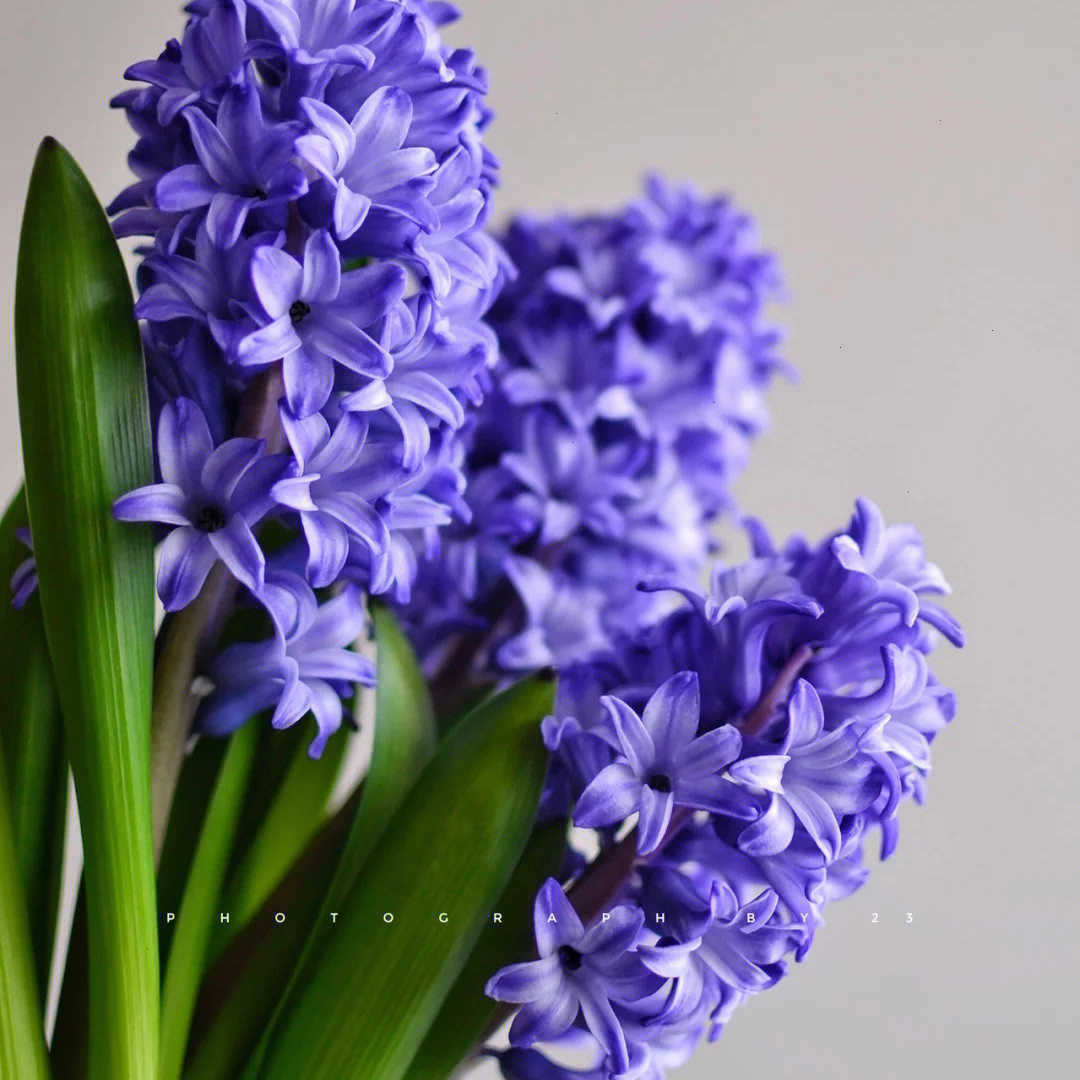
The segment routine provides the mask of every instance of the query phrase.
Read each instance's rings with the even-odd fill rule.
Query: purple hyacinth
[[[269,490],[293,465],[284,455],[266,455],[263,440],[235,438],[215,447],[206,420],[196,404],[183,397],[163,409],[158,422],[157,458],[163,482],[138,488],[117,500],[113,513],[119,520],[153,522],[171,526],[162,546],[157,578],[158,591],[167,612],[186,606],[198,593],[215,563],[220,560],[246,588],[257,594],[264,582],[265,558],[252,529],[274,506]]]
[[[418,551],[434,550],[433,531],[468,516],[460,439],[467,408],[480,400],[496,343],[483,317],[510,270],[506,255],[484,229],[498,165],[484,144],[486,75],[470,51],[444,45],[440,28],[455,17],[450,8],[415,0],[201,0],[191,6],[182,41],[170,41],[157,59],[131,66],[126,77],[147,84],[117,96],[138,136],[129,160],[138,178],[111,205],[117,235],[144,237],[137,279],[161,484],[119,499],[117,516],[177,526],[165,537],[158,591],[170,612],[194,600],[214,561],[221,559],[277,621],[283,594],[265,588],[264,528],[273,532],[275,547],[302,536],[308,559],[297,566],[314,589],[346,586],[408,597],[418,568]],[[178,410],[184,427],[202,418],[179,477],[174,439]],[[243,466],[261,439],[273,453]]]
[[[865,845],[876,826],[884,858],[896,847],[899,802],[923,796],[932,739],[955,715],[954,698],[933,678],[928,659],[940,636],[962,644],[960,628],[933,598],[949,589],[910,526],[886,526],[874,504],[860,500],[849,526],[812,545],[798,536],[778,547],[751,521],[752,556],[741,565],[718,565],[706,595],[676,580],[644,582],[650,596],[667,597],[668,610],[647,624],[629,622],[598,652],[565,656],[555,714],[542,725],[552,760],[541,813],[548,820],[570,815],[578,827],[594,829],[599,853],[575,849],[564,878],[570,899],[585,896],[590,913],[627,905],[645,917],[632,952],[661,983],[651,994],[611,1004],[633,1075],[656,1077],[686,1060],[700,1038],[717,1036],[742,1002],[784,977],[787,957],[805,957],[828,903],[856,891],[866,879]],[[545,1079],[562,1075],[545,1051],[583,1041],[594,1062],[577,1075],[602,1077],[617,1072],[611,1036],[601,1043],[579,1019],[563,1035],[532,1039],[512,1030],[510,1051],[497,1055],[505,1076]],[[578,623],[534,620],[550,656],[574,637]]]
[[[286,633],[280,630],[263,642],[240,642],[226,647],[208,671],[216,689],[202,702],[197,718],[198,730],[211,735],[227,735],[262,710],[272,709],[271,724],[276,728],[290,727],[310,711],[316,721],[318,731],[309,748],[311,757],[320,757],[330,737],[341,727],[344,715],[342,698],[351,696],[356,685],[374,686],[375,676],[374,662],[350,648],[367,628],[367,615],[362,592],[351,586],[320,606],[302,579],[279,571],[268,583],[268,588],[291,594],[296,606],[290,612],[292,625]]]
[[[326,405],[335,384],[335,362],[364,377],[379,379],[389,375],[393,361],[387,350],[364,329],[382,317],[404,292],[407,277],[401,266],[382,264],[342,273],[341,256],[327,231],[321,230],[308,237],[301,262],[274,246],[260,246],[253,254],[251,264],[252,285],[259,307],[259,320],[263,325],[239,340],[236,349],[237,362],[244,366],[260,368],[282,360],[286,399],[297,419],[303,419]]]
[[[722,772],[739,756],[742,740],[737,730],[728,724],[699,736],[700,704],[699,680],[695,672],[681,672],[671,677],[654,692],[640,717],[619,698],[606,696],[600,700],[607,711],[620,751],[615,761],[598,774],[579,797],[573,819],[580,828],[613,825],[638,810],[638,851],[645,855],[655,850],[663,839],[676,806],[722,812],[732,804],[724,789],[730,787]]]
[[[861,749],[862,740],[848,723],[825,733],[822,704],[812,685],[799,679],[788,705],[789,728],[776,753],[746,758],[732,767],[731,777],[766,796],[767,808],[739,837],[739,847],[750,854],[775,855],[792,841],[796,820],[804,827],[829,861],[835,860],[841,848],[840,819],[870,807],[882,785],[880,774],[875,777],[875,760]]]
[[[412,633],[433,669],[463,628],[489,626],[494,636],[477,653],[479,682],[527,663],[522,645],[536,636],[535,603],[508,569],[524,558],[541,564],[562,594],[603,597],[581,623],[598,624],[601,655],[626,628],[652,623],[671,605],[636,591],[639,580],[659,575],[688,584],[697,580],[712,546],[709,521],[731,507],[730,484],[744,464],[750,440],[765,426],[764,395],[779,364],[774,354],[778,338],[764,311],[778,290],[774,262],[756,243],[752,222],[723,199],[709,199],[650,180],[644,196],[614,214],[515,220],[502,238],[518,270],[493,307],[490,320],[499,338],[500,355],[467,439],[470,520],[444,533],[436,560],[421,559],[418,588],[425,597]],[[507,620],[507,580],[519,594],[527,624]]]
[[[534,910],[534,930],[539,960],[506,967],[489,981],[485,991],[495,999],[521,1004],[509,1034],[513,1044],[526,1047],[537,1041],[548,1041],[565,1035],[580,1013],[596,1040],[603,1046],[618,1073],[628,1069],[630,1058],[625,1036],[612,1003],[635,1001],[653,993],[664,981],[646,968],[633,950],[642,929],[643,913],[629,906],[615,907],[606,918],[587,931],[556,880],[549,878],[538,894]]]
[[[206,232],[215,245],[225,248],[235,245],[252,210],[258,207],[280,209],[308,192],[307,176],[294,159],[294,132],[288,127],[267,125],[263,113],[260,94],[253,85],[242,83],[226,91],[219,105],[216,124],[198,108],[186,108],[181,113],[188,126],[198,163],[179,165],[159,178],[155,190],[156,206],[165,211],[183,212],[206,207]]]

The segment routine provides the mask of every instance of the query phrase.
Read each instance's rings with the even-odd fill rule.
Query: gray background
[[[633,195],[642,170],[653,168],[735,196],[758,216],[766,242],[780,253],[793,302],[782,313],[803,382],[774,392],[775,430],[763,439],[739,493],[745,506],[782,532],[799,527],[815,535],[845,521],[855,494],[871,494],[891,520],[915,520],[955,586],[955,609],[972,640],[964,653],[943,652],[938,670],[960,693],[959,720],[936,744],[929,805],[905,813],[900,850],[856,897],[834,907],[810,957],[788,980],[740,1010],[718,1045],[703,1049],[680,1076],[877,1078],[1075,1076],[1078,933],[1075,909],[1080,721],[1076,706],[1078,378],[1080,331],[1080,9],[1074,3],[791,3],[461,0],[466,17],[452,38],[474,46],[489,67],[498,120],[490,137],[505,163],[500,208],[608,207]],[[33,5],[2,0],[0,293],[10,298],[24,185],[38,138],[53,133],[71,147],[104,197],[122,186],[129,134],[105,105],[127,63],[152,55],[182,24],[168,0],[91,0]],[[13,490],[20,472],[10,347],[0,355],[0,495]]]

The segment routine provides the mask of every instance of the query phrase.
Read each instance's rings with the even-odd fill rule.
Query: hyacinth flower
[[[733,800],[725,796],[724,768],[739,757],[742,742],[739,732],[729,724],[698,736],[700,697],[698,677],[693,671],[672,675],[652,696],[640,717],[620,699],[606,696],[600,700],[607,711],[621,751],[614,762],[598,774],[582,792],[575,806],[574,821],[580,828],[610,825],[627,818],[634,809],[638,810],[638,851],[647,855],[659,846],[668,828],[675,806],[718,811],[727,808]]]
[[[595,1038],[604,1047],[617,1071],[624,1072],[630,1065],[625,1037],[611,1002],[629,1002],[654,993],[660,981],[632,951],[643,927],[643,912],[629,907],[616,907],[607,918],[587,931],[557,882],[550,878],[538,893],[534,914],[535,938],[540,959],[504,969],[487,984],[486,993],[499,1000],[525,1004],[515,1016],[510,1038],[516,1045],[527,1047],[535,1042],[553,1040],[565,1034],[580,1013]]]
[[[214,564],[220,560],[237,580],[256,594],[263,586],[266,560],[252,530],[274,505],[266,487],[283,477],[292,465],[284,455],[265,455],[265,440],[236,438],[215,447],[206,420],[198,406],[184,397],[162,409],[158,429],[158,461],[163,483],[144,486],[118,499],[113,510],[119,520],[152,522],[173,526],[161,547],[157,582],[158,594],[168,612],[187,606],[198,594]]]
[[[933,742],[957,711],[931,664],[939,640],[963,645],[963,631],[939,601],[949,588],[913,526],[888,524],[868,499],[830,536],[775,543],[760,522],[743,518],[751,554],[735,564],[716,546],[714,524],[739,518],[731,487],[768,422],[767,388],[786,368],[769,308],[780,278],[749,217],[731,202],[653,177],[628,206],[584,215],[518,216],[496,237],[487,230],[499,165],[487,145],[487,75],[472,51],[443,41],[456,12],[440,0],[192,0],[182,36],[125,73],[134,85],[114,100],[135,129],[131,183],[105,211],[66,150],[46,139],[31,178],[18,269],[15,330],[25,485],[0,521],[0,551],[13,602],[0,608],[0,650],[9,697],[0,779],[0,1073],[27,1080],[83,1075],[118,1080],[416,1080],[454,1075],[486,1053],[510,1080],[663,1080],[809,953],[828,906],[866,883],[871,839],[884,859],[897,850],[899,805],[925,799]],[[52,957],[59,882],[70,768],[86,862],[68,960]],[[46,1045],[42,990],[55,969],[62,988],[55,1035]],[[137,244],[134,299],[117,239]]]

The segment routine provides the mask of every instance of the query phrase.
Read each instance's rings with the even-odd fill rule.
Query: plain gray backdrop
[[[774,420],[738,490],[743,506],[781,531],[820,533],[846,521],[855,495],[871,495],[890,519],[916,521],[954,586],[954,609],[970,634],[964,652],[942,651],[938,671],[959,692],[960,716],[935,745],[929,803],[904,814],[899,851],[855,898],[834,906],[809,958],[785,982],[741,1009],[717,1045],[702,1049],[680,1077],[859,1078],[1074,1077],[1077,1051],[1077,817],[1080,810],[1080,716],[1076,707],[1078,590],[1077,466],[1080,459],[1080,7],[1071,2],[752,2],[659,0],[460,0],[465,15],[451,39],[475,48],[489,70],[497,119],[489,138],[505,164],[498,209],[609,208],[633,196],[648,168],[732,195],[759,219],[764,240],[780,255],[791,298],[781,314],[802,381],[772,393]],[[125,182],[126,126],[106,105],[128,63],[153,55],[183,24],[170,0],[68,0],[39,4],[2,0],[0,90],[0,290],[9,309],[24,188],[38,139],[52,133],[69,146],[106,200]],[[11,345],[0,353],[0,495],[14,490],[20,471]]]

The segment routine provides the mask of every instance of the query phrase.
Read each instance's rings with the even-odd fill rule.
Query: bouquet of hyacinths
[[[63,147],[43,142],[29,185],[18,268],[14,326],[25,479],[0,525],[0,557],[13,594],[0,608],[0,662],[7,699],[0,722],[0,1077],[20,1080],[443,1080],[487,1052],[510,1080],[659,1080],[809,950],[826,904],[860,887],[871,833],[885,858],[897,844],[897,805],[923,796],[931,742],[955,709],[927,663],[939,636],[961,645],[961,630],[933,598],[948,589],[913,527],[886,525],[874,504],[859,499],[849,524],[819,542],[774,542],[760,523],[742,518],[752,555],[733,565],[716,550],[714,523],[736,514],[729,491],[766,419],[764,392],[784,366],[765,310],[779,288],[775,264],[734,205],[653,179],[628,207],[587,217],[518,218],[496,235],[485,229],[499,166],[484,142],[487,78],[471,52],[443,44],[452,8],[435,0],[192,0],[183,37],[126,73],[136,86],[116,98],[139,137],[129,159],[137,180],[105,210]],[[85,856],[77,892],[61,875],[70,769]],[[138,238],[135,303],[116,238]],[[59,909],[74,904],[70,942],[56,932]]]

